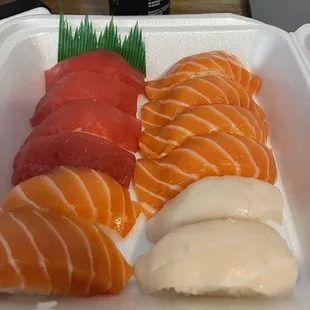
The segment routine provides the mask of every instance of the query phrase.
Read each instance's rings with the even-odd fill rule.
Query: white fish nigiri
[[[135,265],[135,276],[141,289],[146,293],[152,293],[166,289],[173,289],[179,293],[198,295],[227,296],[253,296],[258,295],[271,297],[291,293],[295,286],[298,274],[297,264],[286,243],[274,229],[267,225],[259,222],[247,220],[214,220],[186,226],[180,228],[165,236],[145,255],[138,258]]]
[[[274,186],[266,182],[253,178],[249,178],[234,176],[225,176],[221,177],[216,176],[204,178],[190,185],[176,197],[168,202],[153,218],[148,221],[147,228],[147,235],[149,240],[155,243],[166,234],[181,226],[202,222],[207,220],[229,218],[258,220],[263,222],[269,220],[271,220],[277,223],[282,223],[283,200],[280,191]]]

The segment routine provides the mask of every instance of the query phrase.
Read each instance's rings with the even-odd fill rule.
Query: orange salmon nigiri
[[[168,156],[158,159],[142,159],[137,162],[134,176],[135,188],[138,199],[145,214],[150,217],[157,211],[161,209],[166,202],[174,197],[190,184],[204,177],[211,176],[216,176],[233,175],[247,177],[252,177],[266,181],[272,184],[276,181],[277,173],[275,161],[271,151],[264,145],[259,143],[251,138],[223,133],[215,133],[210,135],[194,136],[187,139],[184,144],[174,150]]]
[[[216,73],[224,75],[233,80],[241,84],[251,95],[255,93],[260,84],[260,79],[248,72],[236,57],[223,51],[213,51],[204,53],[198,54],[183,58],[170,68],[166,74],[162,78],[146,82],[145,91],[149,100],[157,100],[163,98],[169,90],[178,84],[188,79],[198,76],[202,76]]]
[[[158,127],[166,124],[180,114],[187,108],[192,106],[216,104],[224,104],[242,107],[249,109],[264,119],[264,112],[253,100],[245,89],[244,87],[226,77],[219,75],[208,75],[208,76],[193,78],[181,83],[168,92],[164,99],[156,101],[151,101],[143,106],[141,112],[141,118],[144,128]]]
[[[77,220],[72,220],[63,216],[55,216],[48,212],[31,209],[22,209],[11,212],[0,212],[0,266],[1,272],[0,289],[16,290],[42,294],[68,294],[78,296],[90,296],[102,294],[119,294],[133,274],[133,269],[126,261],[111,240],[100,230],[94,225],[89,225]]]
[[[210,134],[214,132],[224,132],[232,134],[250,137],[260,142],[265,144],[268,136],[268,125],[256,115],[252,113],[247,109],[228,105],[215,104],[213,105],[206,105],[189,108],[165,126],[147,129],[142,132],[139,142],[141,152],[144,157],[149,158],[160,158],[168,154],[184,142],[189,137],[196,135]]]
[[[60,167],[50,173],[45,175],[36,176],[25,181],[14,187],[7,196],[2,205],[3,211],[11,211],[20,208],[25,208],[43,209],[72,218],[78,217],[84,220],[105,225],[119,232],[122,237],[126,236],[135,224],[136,220],[140,213],[140,209],[137,204],[131,201],[129,191],[123,187],[112,178],[105,174],[91,169]]]

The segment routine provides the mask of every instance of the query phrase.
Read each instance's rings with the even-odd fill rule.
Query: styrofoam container
[[[114,19],[122,35],[126,34],[138,19],[145,37],[147,53],[147,78],[155,78],[181,57],[205,51],[221,49],[234,54],[255,74],[259,75],[262,80],[261,89],[255,98],[265,111],[270,128],[270,145],[273,149],[277,162],[280,176],[277,185],[283,193],[285,204],[283,228],[279,228],[280,233],[285,237],[299,263],[300,273],[295,294],[291,297],[284,299],[265,300],[251,299],[241,300],[176,296],[172,294],[160,294],[156,296],[148,296],[141,294],[133,280],[121,295],[113,297],[104,296],[85,299],[29,296],[25,297],[9,296],[0,297],[0,309],[10,310],[39,308],[43,305],[36,303],[50,301],[44,306],[56,309],[93,310],[143,310],[229,310],[291,310],[310,309],[310,275],[309,271],[310,255],[310,161],[310,77],[300,44],[295,35],[289,34],[282,30],[248,19],[228,14],[213,14],[211,15],[154,17],[120,17]],[[44,70],[54,65],[57,59],[58,16],[32,16],[15,18],[3,24],[0,28],[0,195],[1,200],[11,188],[12,162],[13,158],[31,130],[29,120],[38,101],[44,95]],[[150,246],[146,240],[144,231],[145,221],[142,216],[137,226],[125,241],[116,240],[121,250],[132,264],[137,256],[147,251]],[[92,16],[91,20],[99,32],[111,18],[103,16]],[[74,27],[82,18],[78,16],[70,16],[69,21]]]
[[[293,34],[291,34],[294,41],[295,41],[298,48],[301,54],[301,56],[305,63],[306,67],[310,73],[310,24],[306,24],[302,26]]]
[[[15,19],[19,17],[22,17],[32,15],[43,15],[50,14],[50,12],[47,8],[43,7],[38,7],[40,8],[35,8],[28,11],[23,12],[4,19],[0,19],[0,25],[10,20]]]

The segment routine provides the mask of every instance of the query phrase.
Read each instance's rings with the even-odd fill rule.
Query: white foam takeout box
[[[176,296],[169,293],[151,297],[141,294],[133,280],[119,297],[104,296],[85,299],[77,299],[69,297],[14,296],[0,295],[0,309],[10,310],[43,309],[50,307],[54,309],[79,310],[91,309],[96,310],[224,310],[310,310],[310,162],[310,26],[305,25],[293,34],[253,20],[228,14],[212,14],[206,15],[154,17],[119,17],[114,19],[121,33],[125,35],[138,19],[143,29],[147,53],[147,78],[155,78],[181,57],[205,51],[221,49],[234,54],[255,74],[259,75],[262,80],[261,88],[255,99],[265,110],[270,129],[270,144],[275,154],[280,176],[277,185],[283,193],[285,204],[283,228],[279,228],[280,233],[284,236],[299,262],[300,273],[294,296],[285,299],[267,300],[252,299],[244,300]],[[22,16],[3,22],[0,27],[0,201],[11,188],[12,162],[13,158],[31,130],[29,121],[37,102],[44,93],[44,70],[57,63],[58,16],[49,15]],[[145,221],[142,217],[126,241],[115,240],[130,263],[149,248],[144,232]],[[99,32],[111,18],[108,16],[90,16],[96,28]],[[69,16],[69,23],[74,26],[80,22],[82,16]]]

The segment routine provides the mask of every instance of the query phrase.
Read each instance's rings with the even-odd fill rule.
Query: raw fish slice
[[[138,141],[141,131],[141,122],[137,119],[108,104],[90,99],[86,100],[78,101],[73,101],[61,107],[51,114],[36,128],[33,131],[28,138],[25,143],[27,143],[29,139],[40,136],[45,136],[67,131],[74,131],[85,132],[106,138],[108,140],[117,144],[121,147],[130,151],[135,152],[139,149]]]
[[[133,117],[136,117],[137,105],[137,92],[130,86],[122,82],[117,82],[108,76],[93,72],[88,72],[75,72],[67,75],[62,79],[47,93],[42,97],[37,106],[34,115],[31,120],[32,126],[37,126],[49,115],[60,107],[74,100],[83,100],[87,99],[109,104]]]
[[[181,144],[188,138],[194,135],[210,134],[214,132],[224,132],[232,134],[245,136],[253,138],[259,142],[266,143],[268,132],[268,125],[256,115],[246,109],[227,105],[215,104],[213,105],[206,105],[189,108],[166,125],[162,127],[156,127],[147,129],[142,132],[139,140],[140,150],[143,156],[149,158],[160,158],[168,154]]]
[[[229,69],[229,64],[224,63],[227,61],[234,63],[234,64],[243,67],[241,68],[245,68],[244,64],[242,64],[240,60],[234,55],[221,50],[217,50],[219,51],[211,51],[197,54],[188,56],[181,59],[170,68],[167,71],[167,75],[173,73],[185,64],[187,64],[193,60],[194,59],[202,60],[205,58],[209,59],[210,58],[211,58],[215,61],[220,63],[216,65],[213,61],[209,61],[208,64],[212,69],[211,71],[219,71],[219,64],[220,64],[225,67],[219,72],[227,72],[232,77],[233,75]]]
[[[141,214],[139,206],[131,201],[129,191],[123,187],[113,179],[101,172],[89,169],[60,167],[48,174],[33,177],[13,188],[5,199],[2,205],[2,210],[6,211],[10,211],[22,208],[29,208],[47,210],[58,215],[64,215],[71,218],[79,217],[92,223],[99,223],[109,227],[119,232],[122,237],[126,237],[136,222],[137,217]]]
[[[249,178],[233,176],[214,177],[206,177],[190,185],[174,198],[167,203],[152,219],[147,222],[147,235],[149,240],[154,243],[158,242],[162,237],[178,228],[186,225],[193,224],[216,219],[226,219],[230,218],[234,219],[255,220],[264,222],[271,220],[282,225],[283,200],[281,193],[278,188],[266,182],[253,178]]]
[[[215,133],[211,135],[193,136],[186,140],[184,144],[174,150],[168,156],[158,159],[142,159],[137,161],[134,177],[135,187],[136,193],[141,206],[146,215],[150,217],[159,210],[171,199],[192,183],[202,178],[209,176],[217,176],[232,175],[257,178],[268,182],[274,185],[277,175],[277,171],[275,161],[272,152],[264,145],[259,143],[251,138],[223,133]]]
[[[46,92],[50,90],[57,82],[65,76],[73,72],[90,71],[107,75],[117,81],[123,82],[135,88],[138,93],[142,93],[144,86],[144,74],[133,67],[120,55],[111,51],[102,49],[97,51],[90,51],[79,54],[79,55],[68,58],[56,64],[56,65],[45,72]]]
[[[0,289],[25,291],[30,293],[72,295],[83,297],[104,294],[119,294],[133,274],[132,268],[126,261],[110,239],[94,225],[83,222],[77,219],[73,220],[63,216],[54,216],[48,212],[26,208],[10,212],[1,212],[0,217],[0,266],[1,270]]]
[[[230,55],[223,51],[213,51],[190,56],[182,59],[175,64],[162,78],[146,82],[145,91],[149,100],[158,100],[166,96],[166,92],[178,84],[196,76],[202,76],[216,73],[224,75],[238,83],[240,83],[251,95],[256,92],[260,84],[260,79],[246,70],[243,65],[239,62],[235,56]]]
[[[144,128],[149,128],[163,126],[180,114],[186,109],[193,106],[216,104],[224,104],[246,108],[258,115],[262,119],[264,119],[264,112],[253,100],[245,89],[244,87],[226,77],[212,74],[207,76],[190,79],[178,85],[169,91],[164,99],[156,101],[151,101],[143,106],[141,113],[141,118]]]
[[[298,276],[298,264],[286,243],[276,231],[268,225],[254,221],[240,220],[215,220],[182,227],[165,236],[146,254],[138,258],[135,264],[135,277],[144,293],[153,293],[166,289],[172,289],[179,293],[198,295],[243,297],[241,296],[264,296],[273,297],[291,294],[295,288]],[[261,305],[256,309],[262,309]]]
[[[120,148],[115,144],[103,138],[85,133],[71,132],[65,132],[57,134],[43,137],[32,138],[28,143],[23,146],[15,157],[13,167],[14,171],[11,184],[16,185],[34,176],[44,174],[60,166],[68,166],[88,168],[105,173],[116,180],[116,181],[127,189],[132,178],[136,160],[134,155]]]

